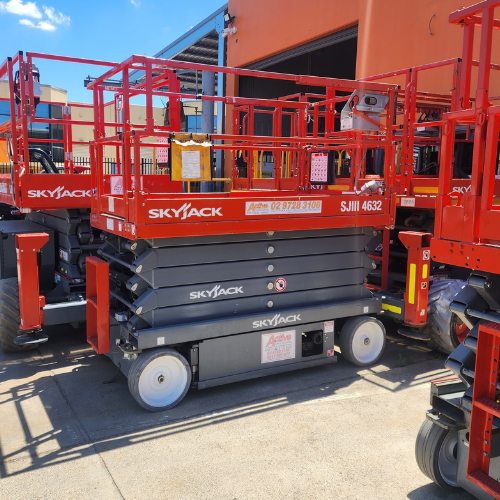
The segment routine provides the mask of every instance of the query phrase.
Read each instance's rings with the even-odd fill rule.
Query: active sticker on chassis
[[[261,362],[266,363],[291,359],[295,358],[295,344],[296,330],[291,330],[282,332],[262,334],[261,347]]]
[[[298,201],[285,200],[283,201],[266,201],[246,202],[245,209],[245,215],[263,215],[286,214],[297,214],[322,213],[322,200]]]

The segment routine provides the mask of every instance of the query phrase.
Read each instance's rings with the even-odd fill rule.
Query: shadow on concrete
[[[141,409],[129,394],[126,379],[121,374],[113,384],[103,384],[114,377],[117,368],[105,357],[96,355],[85,342],[84,331],[67,332],[60,329],[53,333],[49,342],[34,352],[0,355],[0,478],[81,458],[105,450],[123,448],[136,443],[148,441],[266,412],[281,407],[306,403],[325,398],[342,399],[359,397],[358,386],[361,381],[371,383],[373,392],[399,391],[427,383],[431,380],[446,375],[442,359],[422,344],[389,334],[386,350],[379,363],[371,368],[359,368],[344,361],[340,356],[337,365],[327,365],[199,391],[191,390],[180,405],[166,412],[149,413]],[[421,488],[408,495],[409,499],[429,498]]]
[[[420,487],[414,490],[407,495],[408,500],[427,500],[431,498],[438,500],[474,500],[474,497],[468,493],[464,491],[457,493],[451,493],[441,488],[433,483],[431,483]]]

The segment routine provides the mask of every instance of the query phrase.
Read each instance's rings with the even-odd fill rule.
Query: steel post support
[[[39,294],[38,251],[49,241],[49,235],[46,233],[31,233],[29,234],[16,234],[16,242],[17,264],[19,288],[20,324],[20,330],[31,331],[40,329],[43,323],[43,316],[42,309],[45,305],[45,297]]]
[[[109,264],[95,256],[86,258],[86,285],[87,307],[87,341],[94,349],[99,354],[105,354],[109,352],[110,344],[110,332],[109,303],[110,292],[109,287]]]
[[[427,322],[427,309],[430,267],[430,244],[432,237],[432,233],[412,232],[399,232],[399,238],[408,250],[407,277],[405,300],[405,309],[404,320],[407,325],[422,326]]]

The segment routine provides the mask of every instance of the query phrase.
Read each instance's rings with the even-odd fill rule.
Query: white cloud
[[[70,24],[70,17],[65,15],[61,12],[54,9],[54,7],[50,7],[43,5],[43,10],[48,19],[41,20],[44,17],[42,13],[35,2],[19,0],[10,0],[8,1],[0,1],[0,13],[10,13],[24,17],[18,21],[20,24],[45,31],[54,31],[57,29],[55,24]],[[26,17],[36,18],[40,20],[36,23],[29,19],[24,18]]]
[[[9,0],[8,2],[0,1],[0,12],[6,12],[19,15],[24,16],[40,19],[42,18],[42,14],[35,2],[31,2],[27,1],[24,4],[22,0]]]
[[[137,0],[130,0],[133,5],[137,7],[139,6],[141,2]]]
[[[44,5],[43,9],[49,20],[58,24],[65,24],[69,25],[70,23],[70,17],[63,14],[59,11],[56,13],[55,9],[52,7],[48,7]]]
[[[22,19],[18,22],[21,24],[32,28],[40,29],[44,31],[55,31],[56,27],[49,22],[47,21],[41,21],[36,24],[32,21],[27,19]]]

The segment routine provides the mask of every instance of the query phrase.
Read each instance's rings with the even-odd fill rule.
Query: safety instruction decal
[[[324,333],[333,333],[334,331],[334,322],[332,321],[327,321],[325,322],[324,323]]]
[[[328,153],[312,153],[311,158],[311,167],[310,182],[317,182],[328,183]]]
[[[415,198],[401,198],[401,206],[410,207],[415,207]]]
[[[245,209],[245,215],[264,215],[287,214],[299,214],[322,213],[322,200],[304,201],[299,201],[285,200],[283,201],[266,201],[246,202]]]
[[[296,331],[293,330],[288,331],[262,334],[261,347],[261,363],[267,363],[286,360],[295,358],[295,343]]]
[[[187,151],[185,150],[181,152],[182,164],[182,179],[189,179],[196,178],[196,179],[201,177],[201,160],[200,151]]]
[[[283,278],[280,278],[276,279],[274,286],[276,290],[276,291],[281,292],[285,290],[286,286],[286,280]]]

